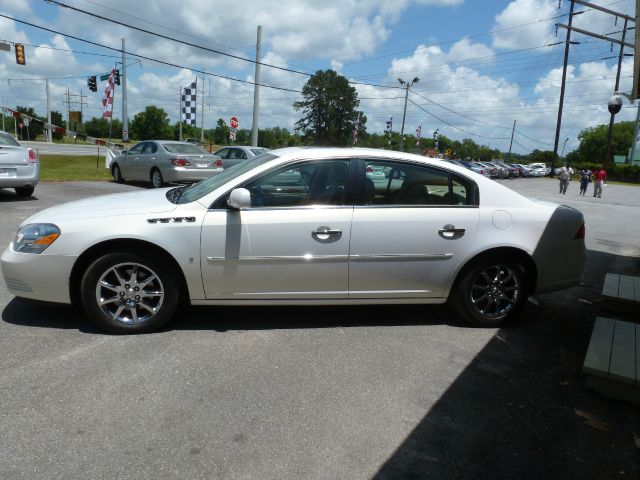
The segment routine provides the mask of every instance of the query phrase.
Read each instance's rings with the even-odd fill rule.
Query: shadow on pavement
[[[26,202],[38,200],[37,196],[37,186],[36,191],[32,196],[23,197],[25,196],[18,196],[12,188],[6,187],[4,188],[0,188],[0,202]]]
[[[541,297],[539,307],[527,308],[518,322],[499,331],[496,335],[467,367],[377,473],[376,479],[537,479],[589,479],[640,478],[640,451],[635,442],[640,435],[640,411],[636,406],[604,397],[584,388],[582,367],[595,315],[607,314],[598,310],[597,302],[605,272],[634,273],[640,271],[640,259],[590,251],[584,285],[573,289]],[[574,409],[591,414],[607,425],[596,424],[599,428],[587,425]]]

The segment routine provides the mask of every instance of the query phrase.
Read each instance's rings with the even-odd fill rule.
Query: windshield
[[[166,151],[170,153],[183,154],[194,154],[201,155],[207,153],[195,145],[191,144],[175,143],[164,143],[163,146]]]
[[[269,150],[265,148],[253,148],[251,149],[250,149],[253,154],[256,155],[256,156],[265,152]]]
[[[20,144],[12,137],[10,135],[3,132],[4,133],[0,133],[0,146],[20,146]]]
[[[278,157],[270,153],[264,153],[253,158],[239,163],[232,167],[224,169],[220,174],[212,176],[207,179],[195,184],[184,190],[178,199],[177,204],[189,203],[199,199],[217,189],[226,183],[259,166]]]

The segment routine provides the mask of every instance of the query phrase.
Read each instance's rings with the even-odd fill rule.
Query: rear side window
[[[20,145],[15,139],[8,134],[4,133],[0,133],[0,145],[5,146],[10,146],[19,147]]]
[[[392,206],[418,205],[429,206],[466,206],[475,204],[475,187],[473,182],[455,173],[428,166],[416,164],[377,160],[365,162],[365,204],[371,205]]]

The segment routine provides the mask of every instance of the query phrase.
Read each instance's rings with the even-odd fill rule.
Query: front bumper
[[[57,303],[71,303],[69,287],[69,280],[72,268],[78,257],[73,256],[19,253],[8,247],[0,258],[0,268],[9,292],[18,297]]]

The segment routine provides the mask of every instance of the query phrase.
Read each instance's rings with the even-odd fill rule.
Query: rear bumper
[[[30,186],[35,186],[39,180],[39,164],[31,164],[27,165],[18,165],[6,166],[0,165],[0,188],[6,188]]]

